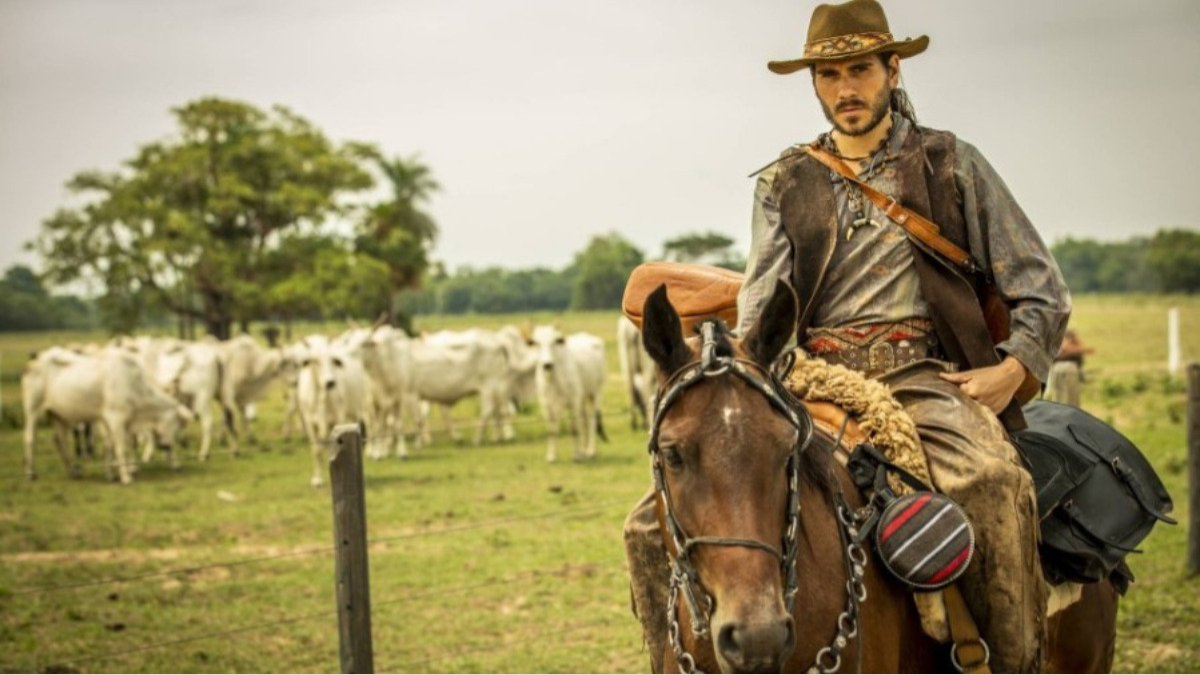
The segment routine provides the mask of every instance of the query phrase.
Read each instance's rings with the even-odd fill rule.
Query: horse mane
[[[839,483],[835,473],[833,454],[836,450],[834,439],[829,437],[819,429],[814,428],[811,442],[801,455],[801,479],[804,487],[814,488],[831,507],[837,506],[834,498],[840,489]]]

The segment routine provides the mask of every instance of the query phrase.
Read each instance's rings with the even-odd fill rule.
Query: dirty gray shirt
[[[1038,234],[997,173],[975,147],[958,138],[954,176],[966,223],[970,253],[981,265],[992,270],[999,293],[1012,310],[1011,337],[996,347],[1001,353],[1014,356],[1044,383],[1061,342],[1071,310],[1070,296],[1060,271]],[[830,171],[838,213],[837,241],[811,326],[819,328],[837,328],[929,317],[929,308],[921,294],[912,249],[903,230],[864,197],[864,216],[877,224],[851,228],[857,216],[848,206],[849,196],[845,180]],[[779,210],[772,193],[777,164],[759,174],[755,191],[746,279],[738,298],[740,334],[756,321],[779,279],[791,280],[792,246],[781,224]],[[899,191],[893,163],[881,156],[882,167],[866,182],[887,195]],[[906,119],[894,114],[892,135],[879,152],[895,158],[912,126]]]

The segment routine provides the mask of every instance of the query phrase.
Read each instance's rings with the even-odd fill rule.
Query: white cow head
[[[529,343],[537,353],[537,368],[544,371],[553,371],[556,364],[561,364],[564,360],[562,355],[566,347],[566,338],[556,326],[543,325],[535,327]]]

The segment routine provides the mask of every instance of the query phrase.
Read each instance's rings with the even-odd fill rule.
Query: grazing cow
[[[606,369],[604,342],[601,338],[585,333],[577,333],[565,338],[555,326],[537,326],[532,336],[539,355],[536,377],[538,391],[549,434],[546,461],[556,461],[560,416],[565,410],[570,412],[576,439],[575,460],[593,458],[596,454],[596,433],[605,439],[600,408]]]
[[[629,394],[631,422],[631,429],[648,429],[653,417],[653,401],[657,380],[657,366],[645,351],[640,332],[634,323],[623,315],[618,321],[617,332],[617,344],[622,383]]]
[[[324,448],[335,425],[346,423],[366,422],[370,405],[367,376],[361,361],[342,346],[332,344],[322,336],[311,336],[303,341],[304,354],[298,374],[296,396],[302,420],[312,448],[313,464],[312,487],[323,485],[324,464],[326,464]]]
[[[158,369],[155,377],[160,387],[194,412],[200,424],[201,440],[198,457],[202,461],[207,460],[211,446],[213,426],[213,404],[217,402],[220,387],[222,370],[219,348],[215,342],[202,341],[198,342],[182,342],[169,346],[158,355]],[[149,462],[155,448],[152,444],[148,444],[143,455],[143,462]],[[177,453],[171,453],[171,464],[174,469],[178,464]]]
[[[367,436],[366,454],[376,460],[386,458],[394,448],[398,457],[406,459],[408,455],[403,432],[403,407],[407,400],[415,403],[415,396],[405,397],[405,389],[408,385],[409,360],[403,345],[407,338],[404,333],[389,326],[378,324],[370,329],[356,328],[349,330],[334,341],[335,346],[358,359],[362,364],[368,381],[368,404],[370,408],[366,416],[374,422]]]
[[[236,456],[239,449],[238,434],[234,417],[240,418],[242,429],[251,443],[257,442],[247,419],[247,407],[264,396],[272,382],[283,374],[285,367],[284,355],[277,349],[264,349],[249,335],[241,335],[219,345],[220,362],[222,374],[219,396],[221,405],[224,409],[226,427],[232,437],[233,452]]]
[[[117,475],[122,483],[132,483],[130,464],[137,462],[135,453],[126,461],[126,450],[133,450],[131,440],[138,432],[150,432],[161,446],[169,447],[184,424],[193,417],[191,412],[155,386],[136,359],[122,349],[105,349],[96,355],[82,355],[59,349],[52,349],[32,359],[26,366],[22,376],[22,390],[25,418],[24,438],[26,471],[30,478],[36,477],[33,460],[33,448],[37,421],[44,412],[55,422],[56,445],[70,476],[77,477],[80,472],[78,464],[73,463],[66,449],[67,430],[77,424],[103,422],[115,460]]]
[[[480,446],[489,423],[494,424],[492,441],[511,441],[515,436],[511,422],[515,410],[511,398],[508,350],[504,341],[494,333],[479,329],[471,329],[463,332],[443,331],[410,340],[408,344],[411,361],[411,389],[420,399],[442,407],[443,417],[452,438],[458,440],[451,423],[448,409],[464,398],[478,393],[480,400],[480,416],[473,445]]]

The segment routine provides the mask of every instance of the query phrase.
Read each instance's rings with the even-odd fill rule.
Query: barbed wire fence
[[[134,645],[112,650],[44,658],[38,665],[40,670],[51,672],[70,672],[77,666],[108,661],[198,642],[226,639],[316,621],[330,621],[339,616],[341,608],[326,609],[280,617],[215,631],[204,631],[171,639]],[[331,561],[337,546],[315,546],[280,553],[169,568],[128,575],[118,575],[85,581],[12,589],[8,594],[14,598],[30,598],[110,585],[142,584],[152,580],[199,574],[209,570],[243,568],[289,559],[312,557]],[[407,592],[372,600],[370,604],[376,609],[465,594],[490,588],[533,583],[546,578],[595,573],[624,574],[625,559],[614,557],[603,560],[567,563],[515,572],[504,576],[495,576],[475,582]],[[395,542],[448,535],[475,530],[497,530],[508,525],[557,519],[566,520],[601,513],[630,505],[624,500],[616,500],[586,507],[504,517],[372,538],[366,545],[373,551]],[[514,646],[510,641],[476,641],[460,649],[405,658],[402,654],[387,654],[390,664],[387,670],[411,670],[462,657],[513,650]],[[596,625],[585,621],[553,631],[540,633],[542,637],[560,638],[582,633]],[[329,664],[335,657],[329,654],[318,654],[304,662],[321,670],[329,670]]]
[[[239,441],[241,447],[236,451],[227,446],[210,448],[208,459],[215,457],[239,459],[249,456],[266,442],[258,440],[253,443]],[[447,425],[438,425],[431,433],[446,430],[461,431],[478,429],[479,421],[459,417]],[[180,464],[201,465],[208,460],[202,460],[191,450],[190,445],[177,447],[172,450]],[[508,422],[513,428],[522,428],[537,425],[544,427],[548,424],[540,415],[526,414]],[[135,470],[150,464],[142,460],[142,447],[130,447],[126,451],[131,457],[124,462],[124,467]],[[272,443],[295,444],[297,450],[307,450],[307,440],[301,432],[292,437],[275,439]],[[418,443],[417,430],[405,432],[406,441],[418,450],[441,445],[436,440],[430,443]],[[622,419],[631,414],[631,408],[626,407],[599,411],[603,420],[609,420],[621,415]],[[98,456],[102,456],[103,468],[110,473],[116,471],[120,464],[107,456],[102,448],[97,450]],[[23,469],[19,471],[0,472],[0,481],[28,478]],[[48,425],[44,422],[39,425],[39,439],[45,442],[47,434],[54,434],[52,429],[42,428]],[[381,438],[394,443],[395,435],[381,434]],[[46,455],[43,461],[52,465],[57,465],[53,457]],[[491,440],[484,441],[484,445],[513,442]],[[156,461],[163,452],[156,450],[151,462]],[[464,443],[462,439],[450,438],[453,443]],[[559,425],[570,421],[569,416],[564,420],[560,420]],[[219,441],[214,433],[214,445]],[[97,439],[98,445],[104,441]]]

